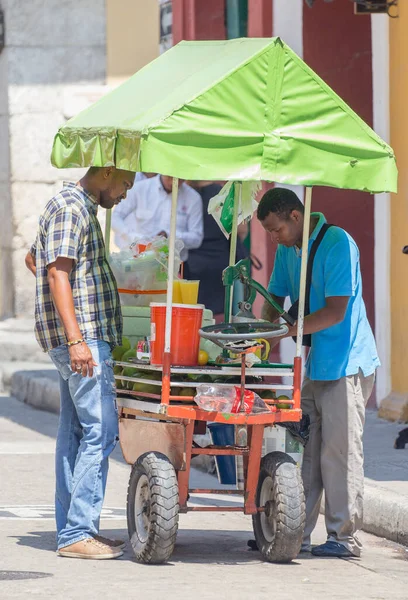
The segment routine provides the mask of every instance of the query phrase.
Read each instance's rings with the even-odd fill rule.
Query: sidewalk
[[[33,319],[8,319],[0,322],[0,392],[10,388],[12,376],[16,371],[23,370],[41,371],[48,368],[53,369],[53,365],[48,355],[41,350],[35,339],[34,332],[34,324]]]
[[[399,431],[408,425],[386,421],[378,418],[376,412],[371,410],[366,412],[366,422],[364,438],[365,464],[364,530],[397,542],[408,545],[408,446],[403,450],[395,450],[393,445]]]
[[[392,423],[378,418],[375,411],[368,410],[366,414],[366,424],[364,437],[365,459],[365,475],[364,530],[393,541],[408,545],[408,447],[404,450],[394,450],[393,445],[398,432],[404,428],[404,424]],[[12,333],[12,339],[16,339],[21,346],[24,337],[23,351],[20,355],[15,348],[7,353],[4,349],[5,341],[10,347],[12,327],[6,327],[0,323],[0,350],[3,345],[3,355],[0,351],[0,379],[5,387],[10,388],[12,396],[37,408],[59,413],[59,389],[57,371],[44,353],[36,354],[33,350],[36,343],[33,334],[21,323],[12,325],[19,335]]]

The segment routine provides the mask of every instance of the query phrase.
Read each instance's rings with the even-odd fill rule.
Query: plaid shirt
[[[122,328],[122,319],[119,298],[115,279],[105,255],[105,247],[102,233],[97,216],[98,206],[94,198],[77,185],[64,182],[64,189],[48,202],[40,219],[36,240],[30,250],[36,261],[35,331],[37,340],[45,352],[68,342],[53,302],[47,277],[47,266],[60,257],[74,259],[73,267],[69,277],[72,291],[76,316],[80,330],[84,338],[102,340],[115,344],[121,344]]]

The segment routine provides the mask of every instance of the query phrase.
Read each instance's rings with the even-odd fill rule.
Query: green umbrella
[[[119,168],[137,171],[155,172],[185,179],[202,180],[261,180],[310,186],[319,185],[362,190],[372,192],[397,191],[397,171],[395,157],[391,148],[349,108],[347,104],[328,86],[279,38],[261,39],[244,39],[224,41],[203,41],[181,42],[139,71],[127,81],[62,126],[55,137],[51,159],[54,166],[61,168],[115,165]]]

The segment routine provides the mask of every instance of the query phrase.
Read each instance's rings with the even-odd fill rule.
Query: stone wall
[[[32,314],[34,303],[34,280],[25,269],[24,257],[35,237],[38,217],[46,202],[60,189],[63,180],[77,180],[82,174],[82,170],[58,170],[52,167],[49,159],[54,136],[59,126],[105,91],[104,85],[106,77],[105,0],[33,0],[0,0],[5,16],[6,48],[0,55],[0,187],[1,277],[9,284],[0,289],[0,318],[8,316],[11,310],[18,316]],[[3,132],[9,133],[9,142],[6,149]],[[10,162],[7,155],[9,147]]]
[[[12,280],[12,240],[13,236],[11,203],[10,182],[10,163],[9,140],[9,113],[7,87],[8,76],[7,71],[7,50],[4,48],[0,55],[0,315],[7,317],[12,316],[14,308],[13,288],[9,285]]]

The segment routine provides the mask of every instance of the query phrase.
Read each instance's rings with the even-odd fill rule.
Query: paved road
[[[123,557],[115,561],[86,561],[58,558],[55,553],[53,510],[53,455],[57,418],[51,414],[35,410],[3,395],[0,399],[0,600],[11,600],[32,597],[69,600],[85,598],[89,600],[116,597],[122,599],[186,599],[247,600],[251,598],[285,600],[306,597],[311,600],[330,599],[378,599],[406,600],[408,596],[408,553],[404,548],[366,534],[360,535],[366,548],[362,560],[319,559],[308,557],[299,559],[290,565],[270,565],[259,560],[259,555],[247,550],[246,543],[251,534],[251,519],[237,513],[190,514],[181,516],[177,547],[170,563],[162,566],[140,565],[134,562],[131,549],[127,548]],[[111,464],[102,525],[105,532],[117,537],[126,536],[125,499],[129,470],[117,450]],[[195,486],[207,486],[206,476],[195,471]],[[321,522],[313,542],[318,543],[324,540],[324,528]]]

